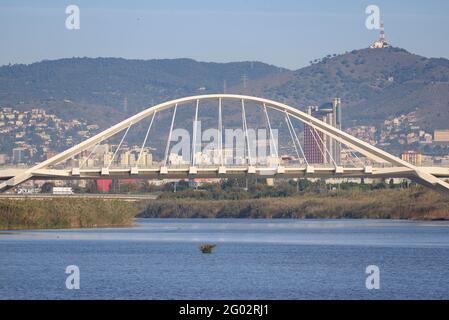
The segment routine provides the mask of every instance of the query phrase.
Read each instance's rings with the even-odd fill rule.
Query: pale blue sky
[[[293,69],[307,65],[309,61],[330,54],[343,52],[366,47],[378,36],[378,31],[365,29],[365,7],[373,3],[381,8],[381,17],[385,22],[387,40],[394,45],[428,57],[449,57],[449,1],[443,0],[409,1],[392,0],[346,1],[316,0],[312,1],[288,0],[267,1],[259,0],[240,1],[236,0],[216,1],[195,0],[115,1],[74,0],[66,1],[0,0],[0,65],[11,63],[29,63],[42,60],[76,56],[137,58],[142,59],[187,57],[202,61],[224,62],[257,60]],[[65,7],[70,4],[79,5],[81,12],[81,30],[70,31],[65,28]]]

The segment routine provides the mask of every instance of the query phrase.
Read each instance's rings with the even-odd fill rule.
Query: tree
[[[117,179],[112,179],[110,186],[109,193],[119,193],[120,187],[120,181]]]
[[[390,179],[389,182],[389,188],[394,188],[394,179]]]
[[[50,182],[46,182],[42,185],[41,189],[41,193],[52,193],[54,185],[54,183]]]
[[[86,185],[86,192],[89,193],[97,193],[98,191],[98,185],[96,180],[88,180],[88,181]]]

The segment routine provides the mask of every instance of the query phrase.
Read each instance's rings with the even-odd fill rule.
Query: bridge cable
[[[195,158],[197,138],[197,129],[198,115],[199,103],[199,99],[196,100],[195,117],[193,127],[193,139],[192,150],[192,154],[191,158],[192,166],[193,168],[195,165]]]
[[[247,162],[248,165],[252,165],[252,162],[250,148],[250,144],[248,130],[246,117],[246,113],[244,99],[241,100],[242,110],[242,119],[243,129],[245,133],[245,136],[247,148],[248,161]],[[244,148],[245,150],[245,145]]]
[[[81,169],[95,152],[98,146],[102,144],[100,143],[104,141],[104,138],[101,138],[94,146],[88,156],[82,163],[83,164],[80,164],[79,168]],[[82,152],[81,150],[80,154]]]
[[[285,121],[288,127],[288,128],[290,135],[291,138],[294,145],[294,148],[298,158],[298,162],[300,158],[299,152],[297,147],[296,142],[293,136],[292,129],[291,131],[290,125],[287,118],[287,114],[285,117]]]
[[[279,156],[276,144],[275,143],[273,134],[270,121],[269,118],[266,105],[267,104],[263,103],[264,111],[266,118],[270,133],[271,140],[274,148],[277,159],[279,160]],[[270,154],[271,152],[271,147],[270,149]]]
[[[309,164],[306,158],[305,154],[298,137],[295,130],[292,122],[287,111],[285,111],[287,120],[288,120],[288,124],[291,126],[291,130],[293,133],[299,146],[301,152],[305,161],[306,165],[309,166]],[[295,147],[296,149],[296,144]],[[298,156],[299,158],[299,155]]]
[[[223,145],[222,138],[223,140],[222,133],[222,125],[223,127],[222,120],[222,100],[223,99],[219,98],[219,112],[218,125],[219,143],[220,161],[221,166],[225,165],[224,164],[223,157]]]
[[[153,124],[154,119],[157,112],[158,111],[155,111],[152,116],[151,121],[148,128],[142,145],[141,149],[139,153],[139,156],[137,160],[137,165],[139,165],[139,162],[143,153],[143,150],[148,138],[151,128]]]
[[[358,161],[362,163],[363,167],[365,165],[363,161],[352,151],[350,147],[345,145],[346,144],[341,144],[342,148],[342,151],[346,151],[344,152],[351,154],[347,157],[354,166],[355,167],[357,167],[357,165],[355,161],[354,161],[350,155],[354,156]]]
[[[340,144],[342,147],[342,151],[344,151],[348,152],[362,164],[362,166],[364,166],[366,165],[364,161],[362,161],[352,149],[352,148],[348,146],[345,144],[340,143]],[[353,161],[351,157],[348,157],[351,162],[354,166],[355,167],[357,167],[357,164]]]
[[[307,166],[309,165],[309,164],[305,155],[304,149],[303,149],[299,139],[297,135],[292,122],[288,114],[287,115],[288,119],[293,132],[295,136],[297,142],[299,146],[301,152],[303,156]]]
[[[101,139],[92,149],[87,158],[80,164],[79,168],[81,169],[86,163],[95,151],[102,141]]]
[[[168,138],[165,152],[164,165],[165,166],[167,166],[168,154],[171,140],[174,123],[177,109],[178,104],[175,104],[175,105],[172,117],[170,129]]]
[[[342,147],[341,151],[343,151],[347,153],[349,152],[350,153],[354,155],[352,151],[348,148],[346,148]],[[355,162],[354,162],[351,156],[348,156],[348,158],[352,164],[356,169],[357,166]]]
[[[363,167],[364,166],[367,164],[359,158],[355,152],[354,152],[350,149],[349,148],[350,153],[356,158],[357,158],[360,163],[362,163]]]
[[[115,157],[122,144],[132,125],[132,123],[130,123],[118,146],[113,155],[113,156],[110,161],[107,168],[109,168],[114,160]]]

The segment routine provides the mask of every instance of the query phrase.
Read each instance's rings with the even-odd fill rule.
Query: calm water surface
[[[449,299],[449,223],[375,220],[257,220],[234,219],[212,220],[184,219],[137,219],[135,227],[129,228],[12,231],[0,233],[0,299],[385,299]],[[365,289],[365,267],[376,264],[380,269],[380,290]],[[68,290],[65,286],[66,277],[65,270],[68,265],[77,265],[80,269],[80,290]],[[208,242],[218,244],[213,254],[202,254],[198,249],[199,244]]]

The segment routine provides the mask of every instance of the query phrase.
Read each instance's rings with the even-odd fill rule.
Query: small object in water
[[[217,246],[214,244],[204,244],[199,247],[202,253],[212,253],[213,249]]]

